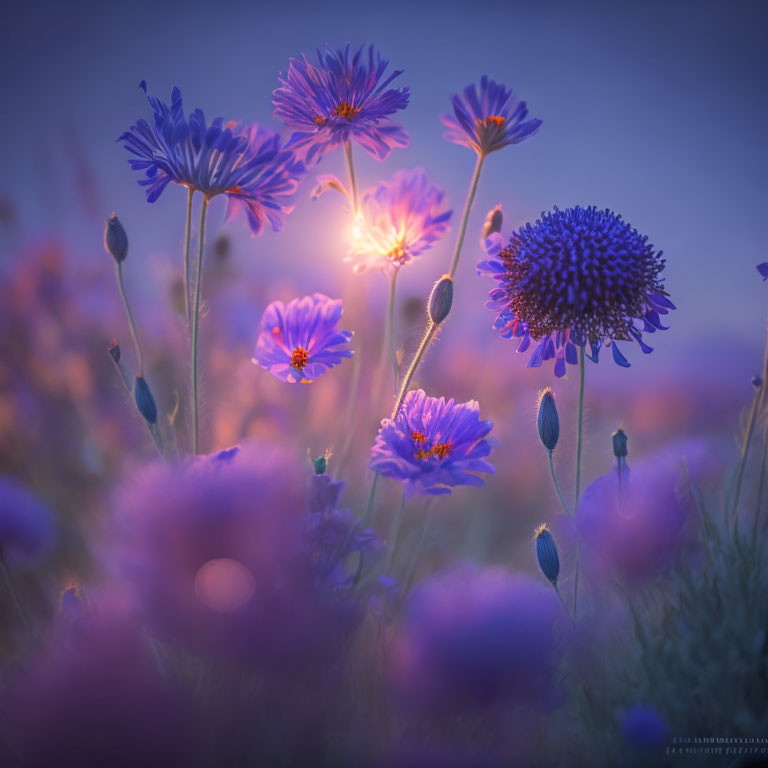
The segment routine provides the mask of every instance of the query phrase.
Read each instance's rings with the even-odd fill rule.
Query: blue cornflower
[[[49,510],[14,479],[7,477],[0,477],[0,555],[12,563],[22,562],[31,563],[39,559],[49,550],[53,540],[53,519]]]
[[[490,421],[480,419],[478,402],[474,401],[460,404],[451,399],[428,397],[422,389],[408,392],[395,420],[383,420],[371,452],[370,469],[405,483],[405,492],[409,497],[419,493],[438,495],[450,493],[453,486],[466,485],[479,486],[485,483],[475,472],[495,473],[495,467],[484,459],[490,455],[494,441],[486,439],[493,426]]]
[[[479,272],[494,278],[498,284],[490,293],[486,307],[498,313],[494,325],[503,338],[517,337],[522,339],[517,351],[526,352],[532,340],[538,342],[529,360],[528,367],[537,367],[547,360],[555,358],[554,375],[561,377],[566,373],[566,363],[577,364],[577,347],[591,346],[590,359],[597,363],[599,350],[603,343],[611,347],[614,361],[623,368],[631,365],[618,348],[617,341],[636,341],[645,354],[654,351],[642,340],[642,334],[668,329],[661,323],[661,316],[676,308],[667,296],[660,274],[666,263],[645,237],[612,211],[578,207],[561,210],[557,208],[514,232],[506,244],[499,233],[493,233],[484,241],[489,258],[478,265]]]
[[[140,185],[147,187],[146,194],[148,202],[155,202],[170,182],[202,192],[208,199],[223,193],[228,199],[228,217],[232,218],[241,208],[245,211],[253,234],[260,234],[267,222],[276,232],[282,228],[283,216],[293,209],[283,204],[286,198],[295,192],[304,167],[290,150],[282,146],[278,134],[255,123],[243,124],[216,118],[208,125],[201,109],[196,109],[187,119],[184,114],[180,89],[173,87],[170,107],[157,98],[147,96],[154,113],[152,126],[141,118],[118,139],[134,157],[128,160],[133,169],[146,172],[145,178],[139,180]],[[141,87],[146,94],[146,84],[142,81]]]
[[[309,164],[320,159],[323,154],[349,141],[354,141],[371,156],[379,160],[385,159],[394,147],[408,147],[409,139],[402,127],[389,122],[389,117],[409,104],[409,88],[384,90],[403,70],[398,70],[384,77],[388,62],[370,45],[365,56],[363,46],[352,55],[348,43],[343,50],[335,50],[328,45],[324,51],[317,50],[317,64],[310,63],[304,54],[301,59],[291,59],[286,76],[280,78],[281,86],[273,92],[274,113],[295,131],[287,145]]]
[[[447,232],[452,211],[444,203],[444,191],[430,182],[423,168],[398,171],[390,180],[383,182],[363,195],[361,209],[362,215],[347,260],[355,262],[354,271],[360,273],[378,268],[388,273],[396,270],[434,246]]]
[[[757,265],[756,268],[762,277],[764,281],[768,278],[768,262],[764,262]]]
[[[480,155],[485,156],[508,145],[518,143],[534,134],[543,122],[538,119],[526,119],[528,112],[525,101],[519,101],[512,90],[484,76],[480,80],[479,94],[475,83],[464,88],[462,95],[452,95],[451,99],[455,118],[446,114],[440,117],[447,130],[443,135],[448,141],[470,147]]]
[[[322,294],[316,293],[311,296],[295,299],[286,304],[280,301],[273,302],[266,308],[261,321],[261,331],[256,346],[253,361],[281,380],[292,383],[309,383],[346,358],[353,356],[353,351],[345,347],[352,338],[352,332],[336,330],[343,311],[341,300],[333,300]]]

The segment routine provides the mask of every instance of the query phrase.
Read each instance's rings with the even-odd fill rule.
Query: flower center
[[[296,347],[293,351],[291,357],[291,366],[300,371],[306,367],[308,363],[308,351],[302,347]]]
[[[503,127],[506,122],[506,118],[502,116],[495,115],[491,115],[486,117],[484,121],[486,125],[494,125],[497,127]]]
[[[451,454],[453,446],[452,442],[437,443],[426,449],[427,441],[426,436],[422,433],[415,431],[411,435],[412,439],[417,445],[424,446],[415,451],[414,456],[419,460],[426,460],[432,458],[442,460]]]
[[[402,244],[403,243],[398,243],[387,253],[386,258],[394,262],[400,262],[404,260],[406,256],[406,252]]]
[[[348,102],[340,102],[333,111],[332,115],[344,118],[351,121],[362,109],[354,107]]]
[[[426,435],[422,433],[417,431],[412,431],[411,438],[415,443],[420,444],[426,443],[427,439]]]
[[[431,451],[437,458],[442,459],[446,458],[450,454],[452,450],[452,443],[447,442],[438,444],[432,447]]]

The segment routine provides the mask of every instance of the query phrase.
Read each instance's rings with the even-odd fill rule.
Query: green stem
[[[392,349],[396,284],[399,269],[396,269],[391,276],[388,303],[384,329],[384,333],[380,357],[377,370],[376,384],[374,396],[374,408],[378,409],[384,386],[384,380],[386,373],[387,362],[391,359],[394,379],[394,388],[397,388],[397,361]]]
[[[356,216],[358,212],[358,201],[357,184],[351,142],[347,141],[344,145],[346,161],[348,170],[353,215]]]
[[[456,246],[449,273],[452,278],[455,276],[468,225],[468,221],[471,209],[476,193],[483,164],[485,158],[483,154],[478,154],[466,201],[462,220],[457,238]]]
[[[184,243],[184,298],[186,319],[188,327],[191,327],[190,285],[189,287],[190,275],[190,262],[189,258],[191,229],[192,207],[194,190],[191,186],[188,190],[188,195],[186,209],[185,236]]]
[[[580,375],[578,410],[577,433],[576,474],[576,484],[574,513],[578,507],[580,497],[581,465],[583,434],[583,414],[584,402],[585,380],[585,353],[584,346],[581,346],[579,356],[579,377]]]
[[[768,451],[768,426],[767,424],[763,434],[761,450],[760,471],[757,498],[757,502],[753,527],[753,542],[757,542],[759,520],[765,481],[766,469],[766,455]]]
[[[133,315],[127,297],[124,285],[122,269],[122,261],[116,261],[116,275],[119,290],[127,317],[132,338],[137,358],[138,376],[143,377],[144,373],[143,353]]]
[[[31,624],[23,608],[22,603],[14,582],[1,553],[0,556],[0,572],[1,572],[15,607],[27,631],[31,632]]]
[[[571,515],[566,504],[557,479],[553,459],[553,451],[548,449],[548,458],[552,481],[562,508],[566,515]]]
[[[732,519],[735,521],[744,473],[750,445],[756,422],[762,395],[762,386],[761,390],[757,391],[754,397],[748,423],[747,428],[742,445],[738,470],[735,493],[731,511]],[[763,387],[767,385],[764,382]]]
[[[362,525],[363,528],[370,526],[373,520],[374,514],[375,498],[378,482],[380,476],[378,472],[375,472],[372,482],[365,513],[363,518]]]
[[[403,380],[392,412],[391,419],[395,419],[399,411],[415,373],[437,329],[436,325],[428,320],[427,328],[420,344]]]
[[[574,574],[574,588],[573,607],[572,618],[575,626],[577,611],[578,589],[579,585],[580,543],[580,539],[577,544],[576,556]]]
[[[426,539],[429,526],[429,502],[427,502],[427,506],[424,511],[424,519],[419,533],[419,537],[415,546],[408,565],[402,580],[403,590],[403,598],[409,592],[414,573]]]
[[[575,626],[575,620],[568,608],[556,583],[553,586],[553,587],[566,613],[571,620]]]
[[[199,388],[198,361],[199,321],[203,271],[202,270],[204,251],[206,215],[209,202],[208,197],[204,196],[201,208],[200,218],[197,266],[197,276],[195,288],[194,308],[192,322],[192,378],[193,400],[193,453],[198,455],[199,443]]]
[[[405,491],[403,492],[400,504],[391,524],[387,546],[384,568],[384,574],[388,574],[395,552],[398,534],[402,523],[406,501]]]

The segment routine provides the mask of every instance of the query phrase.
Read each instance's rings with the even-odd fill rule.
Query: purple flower
[[[354,262],[354,271],[360,273],[375,269],[390,272],[398,269],[433,246],[449,229],[449,221],[452,213],[443,202],[445,192],[430,183],[425,171],[421,168],[397,172],[388,182],[383,182],[363,195],[361,206],[361,218],[356,227],[356,235],[349,255],[346,260]]]
[[[128,478],[116,499],[118,514],[103,557],[136,596],[150,634],[195,654],[245,661],[263,670],[313,669],[333,663],[350,624],[348,607],[339,601],[328,580],[318,579],[307,549],[303,479],[292,459],[275,446],[251,443],[224,461],[221,453],[176,466],[154,465]]]
[[[10,563],[32,563],[44,555],[50,548],[53,538],[53,520],[49,510],[20,484],[10,477],[0,477],[0,554]]]
[[[351,55],[348,43],[343,50],[334,50],[328,45],[324,51],[317,50],[317,64],[310,63],[304,54],[301,59],[291,59],[287,75],[280,78],[281,86],[273,92],[274,113],[295,131],[287,145],[309,164],[317,161],[325,153],[347,142],[354,141],[367,153],[378,160],[384,160],[394,147],[406,147],[410,141],[402,127],[390,123],[389,116],[409,105],[409,88],[384,90],[403,71],[396,71],[384,77],[388,62],[369,45],[366,57],[363,46]]]
[[[280,380],[292,383],[310,383],[331,368],[341,363],[343,358],[352,357],[354,351],[341,347],[348,344],[352,337],[352,332],[336,330],[343,311],[341,300],[333,300],[322,294],[316,293],[311,296],[295,299],[286,304],[279,301],[272,302],[266,309],[261,319],[261,332],[257,341],[253,362],[259,365]]]
[[[764,281],[768,278],[768,262],[764,262],[756,266],[756,268],[762,277]]]
[[[665,720],[655,709],[639,706],[635,706],[624,713],[621,718],[621,731],[624,738],[631,746],[642,749],[659,747],[669,738],[669,728]]]
[[[439,573],[418,586],[408,598],[392,648],[390,670],[394,689],[407,704],[435,711],[451,710],[464,706],[487,706],[501,702],[546,706],[555,701],[556,673],[563,650],[558,639],[568,628],[568,619],[553,591],[528,575],[509,572],[500,568],[484,568],[464,565]]]
[[[462,485],[481,486],[485,481],[475,473],[495,473],[495,467],[484,459],[491,454],[493,441],[486,438],[492,428],[492,422],[480,420],[478,403],[474,401],[458,404],[452,399],[428,397],[423,390],[415,390],[408,393],[394,421],[387,419],[383,420],[371,452],[370,469],[403,482],[406,495],[410,496],[420,493],[431,495],[449,494],[452,487]]]
[[[285,199],[294,193],[304,168],[291,151],[282,147],[277,134],[255,123],[243,124],[216,118],[208,125],[202,111],[197,108],[187,120],[184,114],[180,90],[175,87],[172,92],[170,108],[159,99],[148,97],[153,113],[153,125],[141,119],[118,139],[134,157],[128,160],[131,168],[147,173],[138,183],[147,187],[146,195],[149,202],[155,202],[170,182],[202,192],[208,199],[223,193],[228,199],[227,216],[232,219],[240,210],[245,210],[252,233],[258,235],[268,223],[276,232],[282,228],[283,216],[292,210]],[[146,93],[146,85],[142,82],[141,87]]]
[[[665,568],[679,551],[685,539],[686,527],[693,505],[687,486],[683,481],[681,457],[685,456],[686,465],[691,473],[699,471],[706,453],[704,446],[692,442],[675,445],[647,457],[630,468],[625,466],[619,478],[617,468],[600,477],[585,489],[575,515],[578,530],[590,549],[598,555],[605,564],[629,583],[639,583],[655,575]]]
[[[518,143],[534,134],[538,129],[542,121],[538,119],[526,119],[528,112],[525,101],[519,101],[512,90],[484,76],[480,80],[479,94],[475,84],[468,85],[461,95],[452,95],[451,99],[455,118],[449,115],[442,115],[441,120],[447,129],[443,136],[449,141],[472,148],[481,156],[485,156],[508,145]]]
[[[643,334],[667,329],[660,318],[676,307],[668,298],[660,275],[666,263],[645,238],[615,213],[592,206],[587,208],[555,209],[514,232],[506,244],[499,233],[492,233],[485,242],[489,259],[478,263],[478,271],[496,280],[497,286],[490,292],[486,307],[497,313],[494,326],[504,338],[520,338],[518,352],[526,352],[533,341],[537,342],[528,362],[530,368],[554,358],[554,375],[561,378],[566,372],[566,363],[578,364],[577,347],[591,346],[590,360],[597,362],[601,345],[610,346],[615,363],[623,367],[631,365],[618,348],[618,341],[637,342],[644,354],[654,351],[643,340]]]

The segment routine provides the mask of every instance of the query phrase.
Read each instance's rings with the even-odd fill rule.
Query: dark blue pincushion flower
[[[295,192],[304,168],[291,151],[282,146],[277,134],[255,123],[243,124],[216,118],[208,125],[202,111],[197,109],[187,118],[184,114],[180,89],[173,88],[170,107],[157,98],[147,97],[154,112],[151,125],[142,118],[118,139],[133,156],[129,161],[132,169],[146,172],[139,184],[146,187],[147,201],[155,202],[168,184],[172,182],[203,193],[208,199],[223,193],[228,198],[228,217],[232,217],[241,209],[245,211],[253,234],[260,234],[268,223],[276,232],[282,228],[283,216],[292,210],[285,199]],[[142,82],[141,87],[146,93],[146,85]]]
[[[352,337],[352,332],[336,330],[343,311],[341,300],[333,300],[322,294],[316,293],[311,296],[295,299],[286,304],[279,301],[272,302],[266,309],[262,317],[260,334],[257,342],[253,361],[281,380],[292,383],[309,383],[354,353],[346,347]]]
[[[479,419],[479,404],[475,400],[460,404],[451,399],[428,397],[423,390],[415,390],[408,393],[396,418],[383,420],[372,449],[369,467],[375,471],[403,482],[406,495],[411,496],[421,493],[431,495],[449,494],[454,486],[466,485],[481,486],[485,481],[475,473],[495,473],[495,467],[485,459],[491,454],[493,441],[487,437],[493,427],[492,422]]]
[[[597,363],[600,346],[611,346],[614,361],[623,368],[630,365],[617,345],[618,341],[636,341],[644,353],[653,352],[641,335],[667,329],[660,318],[676,307],[668,298],[661,276],[665,262],[645,237],[612,211],[578,207],[561,210],[557,208],[514,232],[506,244],[499,233],[493,233],[484,241],[489,258],[478,265],[479,272],[495,278],[497,285],[490,293],[486,307],[498,313],[494,326],[504,338],[521,338],[518,352],[525,352],[533,341],[538,342],[529,360],[528,367],[537,367],[550,358],[555,360],[555,376],[562,377],[566,371],[566,363],[577,364],[577,347],[591,346],[590,359]]]
[[[0,477],[0,553],[5,559],[14,563],[20,562],[31,563],[42,557],[51,546],[53,538],[53,520],[50,511],[15,480],[7,477]]]
[[[441,120],[447,129],[443,136],[449,141],[472,148],[482,157],[509,145],[518,143],[534,134],[543,122],[538,119],[527,119],[528,112],[525,101],[519,101],[512,90],[484,76],[480,80],[479,94],[476,84],[468,85],[461,94],[451,96],[454,115],[442,115]]]
[[[401,73],[401,69],[384,76],[388,62],[369,45],[366,56],[363,46],[353,54],[348,43],[343,50],[326,49],[317,51],[317,64],[311,64],[304,54],[301,59],[291,59],[287,74],[280,78],[281,86],[273,92],[274,113],[295,131],[287,145],[309,164],[319,160],[323,154],[349,141],[354,141],[371,156],[379,160],[385,159],[394,147],[406,147],[410,141],[403,128],[390,122],[389,117],[409,104],[409,88],[386,88]]]

